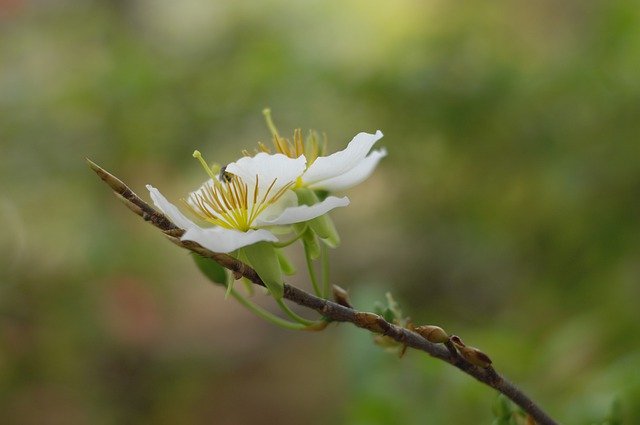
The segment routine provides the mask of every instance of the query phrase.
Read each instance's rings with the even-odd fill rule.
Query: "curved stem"
[[[273,242],[272,245],[277,248],[283,248],[288,246],[292,244],[301,238],[304,232],[307,228],[306,224],[302,229],[296,236],[291,239],[287,241],[281,242]]]
[[[328,298],[331,291],[329,278],[330,274],[329,269],[330,271],[328,255],[328,250],[326,245],[322,244],[321,256],[322,278],[322,297],[326,299]]]
[[[301,323],[294,323],[276,316],[252,302],[244,297],[238,292],[232,288],[229,293],[241,304],[257,316],[273,324],[286,329],[295,330],[303,330],[308,326]]]
[[[308,271],[309,275],[314,291],[317,296],[322,296],[313,265],[313,261],[309,252],[305,245],[305,257]]]
[[[277,299],[276,302],[283,312],[293,320],[297,322],[306,326],[310,326],[319,324],[317,323],[319,322],[306,319],[300,316],[289,308],[283,300],[284,299]]]

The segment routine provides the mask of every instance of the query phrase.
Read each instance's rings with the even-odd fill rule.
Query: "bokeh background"
[[[437,361],[411,351],[401,360],[372,344],[370,335],[341,324],[320,333],[295,333],[270,326],[250,314],[199,275],[187,253],[174,247],[120,204],[83,163],[88,156],[123,179],[146,198],[144,183],[152,183],[176,200],[205,178],[191,151],[198,147],[209,161],[228,162],[269,135],[260,111],[270,105],[282,134],[299,127],[327,132],[331,150],[341,149],[356,132],[382,130],[389,154],[372,178],[349,193],[353,205],[332,215],[342,231],[343,245],[333,252],[333,281],[349,289],[358,308],[369,309],[390,290],[416,323],[436,323],[489,353],[497,366],[565,424],[603,423],[614,400],[619,400],[626,424],[640,423],[640,2],[632,0],[566,1],[344,1],[68,0],[0,0],[0,422],[10,424],[419,424],[490,424],[496,393]],[[306,287],[305,278],[296,276],[291,282]]]

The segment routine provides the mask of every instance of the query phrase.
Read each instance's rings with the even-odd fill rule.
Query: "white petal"
[[[309,185],[341,175],[356,167],[360,162],[364,160],[374,144],[383,137],[383,133],[378,130],[375,134],[371,134],[362,132],[358,134],[352,139],[344,150],[337,152],[325,157],[319,157],[310,165],[303,177],[304,182]]]
[[[197,226],[189,219],[174,205],[167,200],[157,189],[150,185],[146,185],[146,187],[149,191],[154,205],[177,226],[185,230]]]
[[[298,202],[296,194],[291,190],[287,190],[275,203],[270,205],[259,215],[257,219],[262,221],[267,222],[274,219],[278,217],[283,213],[285,209],[298,206]]]
[[[341,175],[310,185],[309,187],[315,189],[322,189],[333,192],[348,189],[364,181],[371,175],[381,158],[385,157],[387,153],[385,149],[383,149],[374,151],[356,166],[349,171]]]
[[[280,216],[271,220],[264,220],[259,217],[256,221],[256,225],[261,226],[284,225],[307,221],[322,215],[337,207],[343,207],[349,205],[350,200],[346,197],[338,198],[333,196],[329,196],[324,200],[311,206],[303,205],[294,207],[286,208]]]
[[[189,196],[186,199],[187,204],[196,211],[203,215],[208,215],[208,214],[212,215],[217,216],[217,214],[209,208],[204,212],[202,208],[198,203],[194,202],[194,198],[197,198],[197,195],[205,193],[213,184],[213,179],[210,179],[205,182],[197,189],[194,191],[190,192]]]
[[[253,189],[258,175],[259,187],[263,189],[271,185],[274,180],[277,180],[270,193],[275,193],[281,188],[291,183],[296,181],[298,177],[302,175],[306,167],[306,159],[303,155],[294,159],[282,154],[268,154],[264,152],[260,152],[253,157],[244,157],[235,162],[231,163],[226,166],[226,171],[240,177],[247,185],[249,189]]]
[[[277,242],[278,238],[270,232],[264,229],[252,230],[245,232],[218,227],[202,228],[196,226],[188,229],[181,239],[196,242],[211,251],[219,253],[228,253],[243,247],[251,245],[261,241]]]

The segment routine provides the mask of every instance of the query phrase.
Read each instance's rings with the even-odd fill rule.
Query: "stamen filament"
[[[199,160],[201,164],[207,173],[214,181],[217,180],[217,176],[215,175],[201,155],[200,151],[196,150],[193,153],[193,157]]]
[[[266,121],[266,123],[272,135],[275,139],[279,138],[279,134],[275,125],[273,122],[271,115],[271,110],[268,108],[266,108],[262,111]]]
[[[192,193],[187,201],[183,200],[190,210],[206,221],[222,227],[244,231],[248,231],[255,220],[264,210],[281,198],[284,194],[294,183],[290,183],[279,189],[274,194],[274,188],[277,183],[277,179],[273,180],[263,193],[261,193],[261,185],[257,174],[254,181],[253,192],[250,197],[247,184],[238,176],[232,175],[228,181],[213,180],[213,184],[207,183],[196,192]]]

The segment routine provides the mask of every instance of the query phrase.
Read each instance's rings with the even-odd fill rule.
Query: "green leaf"
[[[394,323],[396,318],[396,315],[395,315],[393,310],[387,307],[388,308],[385,308],[382,314],[383,317],[387,322]]]
[[[248,262],[255,270],[271,293],[274,298],[278,299],[282,298],[284,291],[284,287],[282,271],[276,250],[272,245],[266,242],[258,242],[258,243],[242,248],[243,253],[246,257]]]
[[[228,274],[225,268],[212,259],[204,257],[196,253],[192,253],[192,257],[197,266],[200,270],[212,283],[219,284],[224,286],[228,286]]]

